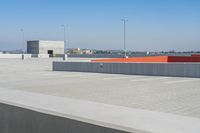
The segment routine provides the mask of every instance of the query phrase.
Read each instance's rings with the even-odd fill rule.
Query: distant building
[[[76,49],[72,49],[70,53],[73,54],[82,54],[82,52],[80,48],[74,48]]]
[[[27,53],[30,54],[48,54],[53,56],[54,55],[64,54],[64,41],[46,41],[40,40],[36,40],[34,41],[27,41]]]
[[[75,49],[71,49],[70,52],[70,54],[93,54],[93,50],[87,49],[73,48]]]
[[[93,51],[89,49],[83,49],[82,52],[82,54],[93,54]]]

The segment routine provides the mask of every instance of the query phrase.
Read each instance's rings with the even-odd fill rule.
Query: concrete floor
[[[175,114],[187,116],[192,117],[200,118],[200,79],[196,78],[187,78],[165,77],[142,76],[130,75],[123,75],[105,74],[91,73],[69,72],[52,72],[52,61],[57,59],[28,59],[23,61],[18,59],[0,59],[0,87],[3,88],[20,90],[64,97],[84,100],[116,105],[119,105],[134,108],[154,111]]]

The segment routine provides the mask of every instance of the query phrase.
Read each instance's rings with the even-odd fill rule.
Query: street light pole
[[[22,54],[24,54],[24,29],[20,29],[20,30],[22,34]]]
[[[65,25],[61,25],[62,28],[63,26],[64,34],[64,51],[63,60],[66,60],[67,58],[67,54],[65,54],[65,49],[67,49],[67,48],[66,44],[67,46],[66,41],[66,26]]]
[[[63,28],[64,40],[64,49],[66,49],[66,26],[65,25],[61,25]]]
[[[24,53],[24,29],[20,29],[20,30],[22,34],[22,60],[26,59],[25,58]]]
[[[126,48],[126,22],[129,20],[127,19],[121,19],[122,22],[123,20],[124,28],[124,58],[128,58],[127,57],[126,51],[127,53]]]

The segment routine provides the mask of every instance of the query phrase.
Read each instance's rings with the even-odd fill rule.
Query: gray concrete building
[[[64,54],[64,41],[48,41],[40,40],[37,40],[33,41],[27,41],[27,53],[30,54],[44,54],[55,55]]]

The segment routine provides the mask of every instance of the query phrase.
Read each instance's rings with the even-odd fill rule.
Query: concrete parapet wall
[[[8,58],[13,59],[21,59],[22,58],[22,54],[0,54],[0,58],[6,59],[10,59]],[[31,54],[24,54],[24,58],[31,58]]]
[[[49,58],[49,54],[32,54],[32,57],[35,58]]]
[[[27,58],[32,58],[32,55],[30,54],[24,54],[24,58],[26,59]]]
[[[74,58],[118,58],[123,57],[123,55],[113,54],[70,54],[67,56]]]
[[[115,54],[111,53],[113,54],[69,54],[68,57],[77,58],[123,58],[124,56],[124,54]],[[151,54],[147,55],[146,53],[141,54],[143,53],[139,54],[141,53],[132,54],[128,54],[127,52],[127,56],[130,57],[137,57],[152,56],[190,56],[191,54],[182,53],[181,55],[181,53],[175,54],[177,53],[171,54]]]
[[[120,110],[122,106],[107,105],[100,103],[98,103],[81,100],[66,98],[54,96],[28,92],[13,90],[0,88],[0,133],[125,133],[129,132],[140,133],[149,133],[149,131],[144,131],[137,128],[139,126],[132,126],[133,122],[127,121],[127,117],[119,118],[119,116],[124,116],[124,110],[127,116],[127,109],[122,108],[123,111],[113,114],[113,110]],[[136,120],[131,118],[134,122]],[[129,122],[132,124],[127,124]]]
[[[69,119],[51,115],[45,114],[14,106],[3,104],[0,103],[0,133],[125,133],[127,132],[107,128],[105,127],[98,126],[87,123],[81,122],[74,120]]]
[[[86,72],[105,73],[119,74],[138,75],[161,76],[165,76],[182,77],[200,77],[200,63],[101,63],[81,62],[53,62],[53,71],[69,71]]]
[[[68,98],[23,91],[12,89],[6,89],[0,88],[0,133],[127,133],[125,132],[134,133],[200,133],[200,119],[178,115],[166,113],[144,110],[114,105],[82,100]]]

